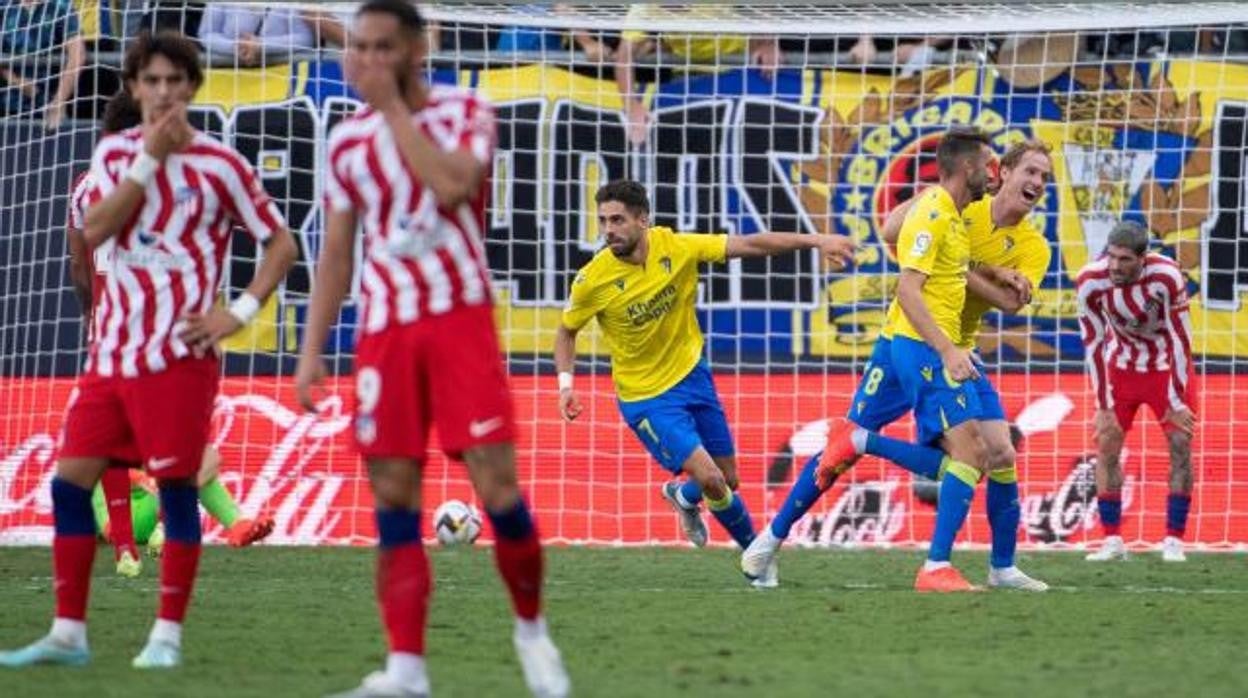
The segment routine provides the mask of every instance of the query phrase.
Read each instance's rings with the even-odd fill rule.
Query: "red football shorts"
[[[1164,417],[1171,408],[1171,373],[1167,371],[1153,371],[1141,373],[1117,368],[1111,366],[1109,370],[1110,380],[1110,391],[1113,402],[1113,408],[1119,425],[1125,432],[1131,430],[1137,411],[1141,405],[1147,405],[1166,432],[1178,428],[1164,421]],[[1186,392],[1178,397],[1190,408],[1190,402]]]
[[[130,378],[89,374],[82,376],[66,410],[61,453],[63,457],[88,457],[140,463],[155,478],[192,478],[197,475],[209,437],[210,422],[219,385],[219,362],[215,357],[180,359],[163,371]]]
[[[458,459],[463,451],[478,445],[513,442],[515,430],[511,397],[490,305],[457,309],[362,337],[357,344],[356,365],[355,440],[363,457],[400,457],[422,459],[426,456],[429,426],[435,424],[445,454]]]

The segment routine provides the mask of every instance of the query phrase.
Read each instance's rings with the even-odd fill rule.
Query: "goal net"
[[[821,446],[830,418],[844,415],[897,281],[897,265],[878,235],[887,213],[935,179],[935,142],[953,124],[973,124],[988,132],[998,153],[1027,137],[1050,145],[1055,175],[1031,216],[1054,252],[1035,302],[1018,316],[988,315],[979,347],[1016,433],[1025,545],[1075,546],[1097,539],[1091,394],[1075,317],[1073,282],[1078,269],[1100,254],[1113,223],[1125,217],[1147,225],[1155,248],[1179,260],[1191,296],[1197,425],[1191,459],[1195,482],[1187,539],[1210,550],[1248,547],[1248,469],[1231,458],[1243,444],[1236,412],[1247,404],[1248,310],[1242,302],[1247,279],[1248,5],[1233,2],[903,3],[877,1],[823,4],[655,5],[456,3],[423,7],[430,24],[429,78],[474,88],[497,105],[498,127],[487,245],[520,428],[518,469],[545,538],[561,543],[678,544],[680,528],[658,491],[668,477],[646,454],[617,413],[606,346],[593,323],[581,337],[577,379],[587,410],[575,424],[560,421],[551,351],[571,279],[601,245],[592,199],[599,185],[621,176],[641,180],[652,195],[654,223],[692,232],[846,234],[861,244],[852,269],[833,273],[808,253],[708,266],[699,291],[699,316],[716,382],[733,429],[742,491],[758,526],[771,518],[805,460]],[[251,327],[228,342],[213,434],[223,456],[222,478],[247,515],[274,514],[276,542],[352,544],[373,540],[372,497],[351,443],[350,396],[356,310],[348,304],[326,351],[339,374],[320,413],[306,415],[293,400],[292,372],[324,224],[320,207],[327,130],[359,105],[343,77],[340,48],[354,3],[294,4],[92,1],[56,2],[0,29],[0,75],[6,112],[0,124],[0,542],[47,542],[52,534],[49,490],[62,415],[83,360],[82,310],[70,283],[65,230],[70,183],[90,157],[104,100],[119,87],[120,53],[141,27],[175,27],[199,37],[208,67],[192,113],[198,127],[232,145],[253,162],[300,242],[301,261]],[[894,466],[866,458],[839,481],[795,528],[792,540],[805,546],[924,544],[932,529],[934,488]],[[1152,546],[1164,536],[1171,463],[1166,438],[1150,414],[1141,414],[1126,441],[1123,533],[1133,546]],[[449,498],[474,500],[464,468],[441,457],[434,441],[425,475],[426,510]],[[235,238],[222,297],[237,295],[255,268],[258,251],[241,232]],[[984,545],[989,526],[977,503],[960,541]],[[910,437],[908,417],[889,432]]]

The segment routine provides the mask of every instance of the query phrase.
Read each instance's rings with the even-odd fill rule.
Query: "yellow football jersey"
[[[966,227],[951,195],[941,187],[935,186],[926,190],[908,212],[900,233],[897,246],[899,262],[902,269],[914,269],[928,276],[922,291],[923,300],[938,328],[955,344],[961,341],[961,315],[966,297],[966,276],[970,260],[970,243]],[[895,298],[889,308],[887,336],[901,336],[924,341],[902,310]]]
[[[969,233],[972,262],[1007,268],[1017,271],[1031,281],[1033,288],[1039,288],[1051,260],[1051,248],[1046,238],[1026,217],[1013,226],[999,227],[994,224],[991,212],[993,196],[986,196],[962,209],[963,222]],[[961,347],[974,348],[984,314],[993,309],[992,305],[972,293],[967,296],[961,315]]]
[[[648,232],[648,250],[646,262],[641,266],[618,260],[609,249],[602,249],[576,276],[562,318],[563,324],[570,329],[579,329],[595,316],[611,351],[613,377],[620,401],[630,402],[655,397],[681,381],[701,360],[704,341],[694,312],[700,262],[721,262],[725,260],[727,235],[677,233],[666,227],[653,227]]]

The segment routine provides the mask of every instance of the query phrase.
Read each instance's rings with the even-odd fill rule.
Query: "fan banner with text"
[[[1114,222],[1125,216],[1147,222],[1159,248],[1178,259],[1188,279],[1196,358],[1248,358],[1248,306],[1241,302],[1248,278],[1243,179],[1248,139],[1248,65],[1178,59],[1066,69],[1041,86],[1017,87],[991,66],[955,65],[904,78],[818,68],[780,70],[774,79],[740,68],[659,83],[646,101],[653,121],[647,148],[631,148],[615,83],[546,64],[433,73],[434,80],[473,86],[497,105],[498,132],[487,248],[498,291],[500,328],[511,359],[529,361],[549,351],[572,277],[600,246],[592,196],[609,178],[639,176],[652,191],[655,223],[689,231],[750,233],[762,230],[846,233],[862,244],[850,272],[825,272],[812,251],[709,267],[699,309],[713,360],[766,357],[768,363],[853,362],[868,357],[898,270],[877,233],[889,211],[935,177],[934,145],[951,124],[970,123],[985,129],[999,152],[1023,137],[1039,139],[1052,146],[1055,172],[1033,215],[1056,253],[1034,304],[1023,317],[991,318],[991,324],[1028,331],[983,335],[980,350],[1034,371],[1081,360],[1072,283],[1079,267],[1098,255]],[[234,145],[256,165],[299,240],[301,260],[256,324],[226,348],[258,356],[295,350],[323,229],[319,206],[327,130],[359,106],[335,62],[304,62],[261,71],[210,69],[194,110],[196,125]],[[85,167],[94,133],[63,134],[51,150],[28,125],[0,124],[15,152],[0,164],[31,195],[0,209],[2,229],[25,229],[26,221],[48,221],[49,244],[23,244],[9,252],[16,273],[33,288],[46,277],[29,270],[59,264],[36,251],[59,248],[65,208],[50,205],[65,196],[72,173]],[[0,373],[72,375],[79,336],[75,322],[56,332],[37,332],[0,355]],[[231,296],[251,277],[257,255],[253,241],[239,233],[227,275]],[[23,304],[14,299],[9,316],[18,328],[59,320],[56,304]],[[353,353],[354,308],[347,307],[329,351]],[[591,325],[585,351],[603,357],[607,349]],[[58,161],[31,173],[22,164],[49,156]],[[259,363],[247,370],[271,374],[273,364]]]
[[[1248,66],[1193,59],[1056,69],[1043,85],[1016,86],[992,66],[957,65],[904,77],[816,68],[780,70],[772,80],[753,69],[730,69],[656,84],[647,100],[652,125],[646,148],[630,147],[622,104],[614,83],[546,64],[434,73],[434,80],[472,86],[498,106],[498,138],[487,246],[501,301],[500,324],[512,358],[548,353],[572,277],[600,246],[593,200],[598,185],[625,175],[645,181],[652,194],[654,222],[690,232],[836,232],[854,236],[862,245],[851,273],[826,273],[813,253],[804,252],[709,267],[700,302],[712,356],[767,356],[772,361],[865,359],[884,314],[898,268],[877,235],[890,210],[936,179],[935,145],[951,124],[974,124],[988,133],[999,153],[1021,139],[1036,138],[1053,148],[1054,176],[1032,217],[1056,252],[1028,317],[993,320],[1029,333],[984,336],[980,350],[1037,367],[1083,357],[1074,319],[1073,282],[1078,269],[1098,256],[1114,223],[1125,216],[1146,223],[1160,249],[1178,258],[1189,280],[1195,352],[1206,357],[1248,357],[1248,308],[1240,302],[1248,272],[1237,260],[1248,258],[1242,187],[1248,129]],[[262,146],[279,152],[256,158],[275,197],[285,201],[308,258],[320,247],[313,193],[322,184],[308,171],[307,193],[280,175],[294,170],[302,137],[322,143],[329,128],[358,105],[333,64],[317,64],[291,87],[298,99],[278,108],[310,114],[289,121],[317,130],[293,139],[274,133]],[[262,348],[276,349],[302,319],[302,275],[285,289],[294,306]],[[277,119],[259,102],[230,120],[272,130]],[[200,100],[238,99],[237,89]],[[587,351],[602,355],[606,344],[592,340]],[[338,349],[350,352],[350,335],[340,335]]]
[[[316,415],[297,408],[288,379],[224,379],[216,407],[213,436],[223,455],[222,478],[247,516],[269,512],[278,522],[271,541],[292,544],[367,544],[376,537],[366,480],[352,446],[348,380],[332,381]],[[588,400],[582,422],[566,425],[557,420],[554,378],[515,377],[513,383],[520,435],[517,446],[520,473],[547,540],[562,542],[613,541],[626,544],[673,543],[683,541],[673,512],[661,504],[659,488],[666,475],[647,456],[618,418],[607,377],[581,378]],[[1082,375],[997,376],[1009,417],[1023,435],[1018,455],[1023,517],[1021,540],[1031,543],[1078,544],[1097,539],[1090,426],[1094,405]],[[715,376],[737,440],[743,495],[759,521],[775,512],[804,460],[824,443],[828,414],[842,415],[856,379],[852,375],[719,375]],[[932,487],[898,468],[869,457],[855,466],[793,530],[797,545],[903,544],[926,541],[933,525]],[[49,416],[22,421],[22,434],[0,459],[0,543],[47,543],[53,534],[49,482],[53,475],[61,413],[75,382],[68,379],[46,379],[47,386],[32,393],[47,404],[27,404],[10,379],[0,379],[1,410]],[[1214,549],[1243,548],[1248,542],[1248,488],[1227,455],[1233,451],[1233,394],[1227,376],[1208,376],[1195,388],[1206,410],[1199,415],[1193,451],[1195,485],[1188,539]],[[1164,534],[1168,460],[1165,438],[1151,415],[1142,411],[1126,442],[1123,535],[1141,545],[1159,542]],[[474,501],[463,465],[440,456],[435,443],[425,476],[426,511],[449,498]],[[980,544],[989,542],[987,524],[978,501],[960,540]],[[205,528],[208,540],[221,540],[222,532],[214,522]],[[891,427],[891,433],[910,437],[908,420]],[[711,527],[713,543],[730,544],[720,529]]]

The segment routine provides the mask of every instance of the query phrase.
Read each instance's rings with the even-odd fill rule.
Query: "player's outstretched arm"
[[[961,381],[978,377],[978,371],[970,357],[969,350],[959,349],[939,328],[926,305],[922,295],[922,290],[927,280],[927,275],[915,269],[903,268],[897,288],[897,301],[908,320],[925,342],[939,353],[946,369],[954,380]]]
[[[848,265],[853,259],[853,254],[856,246],[853,240],[842,235],[808,234],[766,232],[746,235],[728,235],[725,253],[726,258],[743,258],[771,256],[788,252],[812,249],[819,249],[822,255],[838,267]]]
[[[579,331],[560,324],[556,332],[554,351],[555,362],[559,384],[559,407],[561,416],[568,422],[575,420],[584,409],[573,386],[576,351],[576,338]]]
[[[321,355],[331,327],[349,290],[353,264],[356,217],[354,211],[329,211],[325,238],[316,269],[305,330],[296,372],[296,389],[300,404],[311,412],[317,408],[312,389],[327,375]]]

